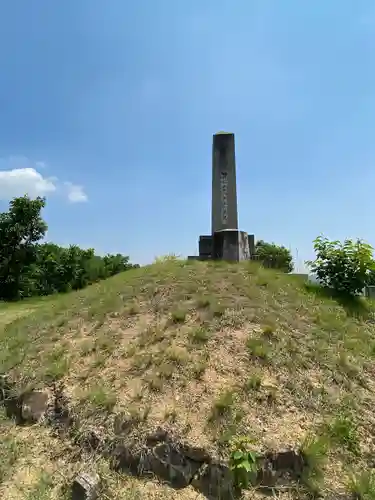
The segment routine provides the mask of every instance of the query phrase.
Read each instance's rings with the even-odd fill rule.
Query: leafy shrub
[[[293,272],[293,267],[292,256],[290,250],[289,250],[283,246],[279,246],[273,243],[268,243],[262,240],[258,240],[255,246],[255,254],[256,258],[264,267],[276,269],[280,270],[286,273]]]
[[[315,275],[321,285],[341,294],[352,296],[359,294],[368,283],[375,268],[375,263],[373,257],[373,250],[371,246],[360,240],[355,241],[348,239],[343,242],[337,241],[331,241],[321,235],[314,240],[314,248],[316,253],[316,257],[315,261],[308,261],[307,264]]]
[[[25,196],[11,200],[8,212],[0,213],[0,300],[15,300],[26,297],[59,293],[84,288],[85,286],[136,266],[129,264],[129,257],[118,254],[101,257],[96,255],[93,249],[82,249],[75,245],[65,248],[52,243],[39,243],[46,233],[47,226],[41,216],[41,211],[45,204],[45,200],[41,198],[32,200]]]
[[[173,253],[172,253],[164,255],[160,256],[159,256],[154,259],[154,264],[161,264],[169,262],[176,262],[180,260],[181,260],[181,256]]]
[[[232,439],[230,443],[231,447],[230,462],[230,468],[232,472],[235,485],[239,488],[246,488],[255,481],[257,474],[257,453],[252,448],[252,442],[246,435]]]

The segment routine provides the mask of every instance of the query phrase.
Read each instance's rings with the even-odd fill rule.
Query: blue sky
[[[375,232],[373,220],[375,177],[375,7],[373,1],[317,1],[183,0],[66,0],[62,2],[47,0],[14,0],[0,4],[0,207],[6,209],[7,198],[26,190],[47,195],[45,217],[49,225],[48,239],[61,244],[74,243],[103,252],[119,252],[129,255],[134,262],[148,263],[157,255],[171,252],[184,255],[197,253],[197,237],[210,231],[211,148],[212,134],[221,129],[236,133],[239,216],[240,227],[259,238],[290,246],[300,262],[312,257],[312,240],[321,232],[331,238],[360,237],[375,245]]]

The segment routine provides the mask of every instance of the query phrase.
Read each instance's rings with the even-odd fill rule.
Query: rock
[[[291,449],[278,452],[269,452],[257,459],[257,473],[256,482],[258,485],[270,487],[288,485],[292,481],[297,480],[302,476],[304,465],[304,461],[301,454],[294,450]]]
[[[111,454],[111,468],[117,471],[127,471],[133,475],[140,475],[141,471],[141,459],[145,455],[129,446],[123,444],[119,444],[115,446]]]
[[[147,436],[146,443],[148,446],[152,446],[157,444],[161,442],[166,442],[170,440],[169,436],[167,431],[163,430],[162,428],[158,428],[155,432]]]
[[[28,423],[31,424],[39,422],[43,418],[46,413],[48,409],[48,394],[44,392],[40,391],[34,391],[27,394],[23,395],[21,402],[21,417],[24,423]]]
[[[213,463],[211,464],[206,464],[203,468],[202,472],[198,477],[194,477],[191,483],[193,487],[202,493],[209,500],[232,500],[240,495],[238,491],[237,491],[233,482],[233,476],[230,470],[226,465],[218,463]]]
[[[272,487],[276,485],[278,477],[278,472],[274,470],[271,463],[265,459],[262,459],[258,461],[257,465],[256,484],[263,486]]]
[[[139,423],[139,417],[132,415],[129,413],[121,413],[114,416],[114,432],[116,435],[120,435],[128,433],[133,426]]]
[[[78,426],[78,423],[73,417],[70,413],[68,402],[68,398],[65,396],[62,385],[54,386],[53,393],[53,404],[50,405],[47,417],[49,425],[51,425],[55,432],[58,436],[62,437],[71,430],[74,426]]]
[[[158,477],[168,482],[173,487],[178,489],[187,487],[190,483],[195,475],[201,467],[201,463],[192,460],[183,455],[177,446],[170,443],[161,443],[154,447],[152,451],[148,455],[148,464],[151,472],[152,472]]]
[[[87,473],[80,473],[75,479],[72,486],[72,500],[95,500],[99,497],[100,478],[97,474],[91,475]]]
[[[103,440],[97,429],[93,428],[89,428],[78,434],[74,440],[75,444],[77,444],[83,451],[90,452],[97,451],[102,444]]]
[[[288,472],[292,473],[295,478],[299,477],[302,473],[304,466],[304,460],[302,455],[295,450],[291,449],[267,454],[266,459],[270,461],[272,464],[273,469],[279,472]]]
[[[207,463],[211,462],[211,458],[209,453],[203,448],[191,446],[186,443],[184,443],[180,445],[180,452],[186,457],[194,461],[202,463]]]
[[[62,423],[66,428],[73,424],[73,420],[70,415],[69,408],[68,399],[64,393],[64,387],[62,383],[54,386],[54,395],[53,410],[54,418],[55,422],[61,425]]]
[[[140,447],[133,443],[126,444],[122,443],[115,446],[111,454],[111,464],[112,468],[118,471],[125,470],[136,476],[147,476],[154,475],[167,482],[175,488],[183,488],[188,486],[202,465],[202,461],[195,460],[187,456],[186,451],[196,458],[206,457],[207,455],[203,450],[182,446],[178,443],[173,443],[165,432],[160,429],[157,432],[147,437],[147,444]],[[150,447],[150,443],[158,443]]]

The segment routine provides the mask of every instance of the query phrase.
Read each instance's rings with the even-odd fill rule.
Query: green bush
[[[154,259],[153,263],[156,264],[161,264],[169,262],[177,262],[182,259],[181,258],[181,257],[182,256],[171,253],[172,254],[161,255],[163,256],[158,256]]]
[[[45,200],[41,198],[32,200],[25,196],[11,200],[8,212],[0,213],[0,300],[16,300],[21,298],[65,292],[83,288],[92,283],[106,278],[136,266],[129,263],[129,257],[118,254],[101,257],[96,255],[93,249],[84,250],[75,245],[65,248],[52,243],[39,243],[46,233],[47,226],[41,216],[41,211],[45,205]]]
[[[352,296],[358,295],[370,281],[375,269],[375,263],[373,257],[373,248],[359,239],[355,241],[348,239],[343,242],[337,241],[331,241],[321,235],[314,240],[314,247],[316,254],[316,260],[306,262],[322,286],[331,289],[337,293]]]
[[[252,448],[252,440],[245,436],[241,436],[231,440],[230,443],[231,447],[230,464],[230,470],[232,471],[235,487],[247,489],[251,484],[255,483],[258,469],[258,462],[257,464],[258,455]]]
[[[279,246],[273,243],[268,243],[262,240],[258,240],[256,244],[255,249],[255,254],[256,258],[264,267],[276,269],[280,270],[286,273],[293,272],[293,267],[292,256],[290,250],[289,250],[283,246]]]

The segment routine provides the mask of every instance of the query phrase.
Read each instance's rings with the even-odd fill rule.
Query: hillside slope
[[[371,312],[353,315],[333,300],[308,291],[299,279],[269,271],[250,263],[234,265],[200,262],[166,262],[126,272],[82,291],[45,301],[34,310],[25,306],[23,312],[16,314],[17,306],[0,306],[0,372],[6,376],[13,395],[36,389],[62,394],[71,418],[69,433],[43,422],[33,425],[17,424],[3,407],[0,420],[0,497],[5,500],[15,499],[40,500],[70,498],[67,488],[77,472],[88,469],[99,473],[104,482],[103,498],[116,499],[157,498],[211,498],[192,486],[175,490],[148,477],[141,479],[113,471],[108,453],[98,452],[98,441],[107,446],[122,433],[135,444],[160,427],[188,445],[202,448],[212,457],[228,458],[230,438],[240,435],[250,435],[254,451],[280,450],[291,447],[303,449],[306,467],[301,484],[276,486],[277,494],[284,498],[301,498],[319,490],[324,496],[344,494],[359,488],[372,488],[360,474],[374,465],[374,381],[375,331]],[[260,497],[265,493],[258,489],[244,494]],[[349,485],[352,472],[358,483]]]

